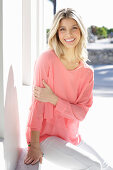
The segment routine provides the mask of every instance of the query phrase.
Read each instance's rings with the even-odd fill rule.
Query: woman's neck
[[[62,56],[62,59],[66,60],[68,62],[72,62],[76,60],[74,52],[74,49],[70,49],[72,48],[68,49],[64,49],[64,56]]]

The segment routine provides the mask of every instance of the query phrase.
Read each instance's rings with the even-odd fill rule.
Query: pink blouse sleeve
[[[27,123],[28,128],[29,128],[36,131],[40,131],[42,126],[43,117],[44,107],[44,102],[41,102],[35,99],[33,95],[32,96],[32,103],[30,109],[28,120],[28,125]],[[43,54],[36,60],[34,68],[33,84],[32,88],[34,88],[34,86],[44,87],[43,83],[42,82],[43,78],[46,82],[47,80],[49,69],[49,67],[48,56],[47,56]]]
[[[59,114],[64,117],[70,119],[77,119],[81,121],[84,119],[87,113],[93,102],[93,91],[94,81],[94,77],[93,79],[94,75],[92,73],[91,76],[90,80],[88,80],[87,85],[86,84],[85,89],[82,90],[79,96],[74,104],[62,99],[59,97],[58,96],[58,101],[55,107],[55,113],[56,111],[58,115]]]

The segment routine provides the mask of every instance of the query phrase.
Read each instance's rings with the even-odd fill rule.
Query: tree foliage
[[[107,38],[107,30],[103,27],[99,27],[98,29],[97,27],[97,32],[98,38]]]
[[[90,28],[93,35],[97,36],[98,39],[106,38],[111,37],[112,34],[113,36],[113,28],[107,29],[109,28],[102,26],[104,27],[99,27],[92,25],[92,26],[88,28]]]

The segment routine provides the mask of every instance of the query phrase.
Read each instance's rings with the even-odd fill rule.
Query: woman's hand
[[[33,145],[34,146],[31,145],[29,149],[26,157],[24,161],[24,163],[28,165],[28,164],[32,164],[33,165],[37,163],[39,161],[41,164],[42,162],[42,160],[43,154],[40,148],[40,145],[35,145],[37,146]]]
[[[38,100],[42,102],[49,102],[55,105],[56,105],[57,101],[58,101],[58,97],[54,94],[50,87],[48,86],[44,80],[43,79],[43,83],[45,87],[46,88],[43,88],[35,86],[34,89],[33,94],[34,92],[34,97]]]

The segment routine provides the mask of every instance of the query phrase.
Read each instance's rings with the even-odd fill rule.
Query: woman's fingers
[[[35,91],[36,90],[39,90],[41,88],[37,86],[34,86]]]
[[[30,158],[26,160],[25,163],[26,164],[31,164],[33,162],[33,158]]]
[[[42,165],[42,157],[41,158],[40,156],[39,161]]]
[[[40,159],[35,159],[31,164],[33,165],[37,163],[39,160]]]
[[[33,165],[37,163],[39,161],[42,165],[42,155],[39,159],[35,159],[31,164]]]
[[[39,161],[42,165],[42,158],[44,154],[42,152],[42,157],[41,155],[39,159],[35,159],[31,164],[33,165],[37,163]]]
[[[42,156],[38,159],[34,159],[30,157],[27,157],[24,161],[25,164],[32,164],[33,165],[37,163],[39,161],[42,165]]]
[[[37,99],[39,96],[39,94],[40,92],[36,90],[33,90],[33,94]]]
[[[39,94],[39,91],[35,90],[33,90],[33,93],[37,95]]]
[[[25,164],[29,159],[32,159],[28,156],[27,156],[24,161]]]

